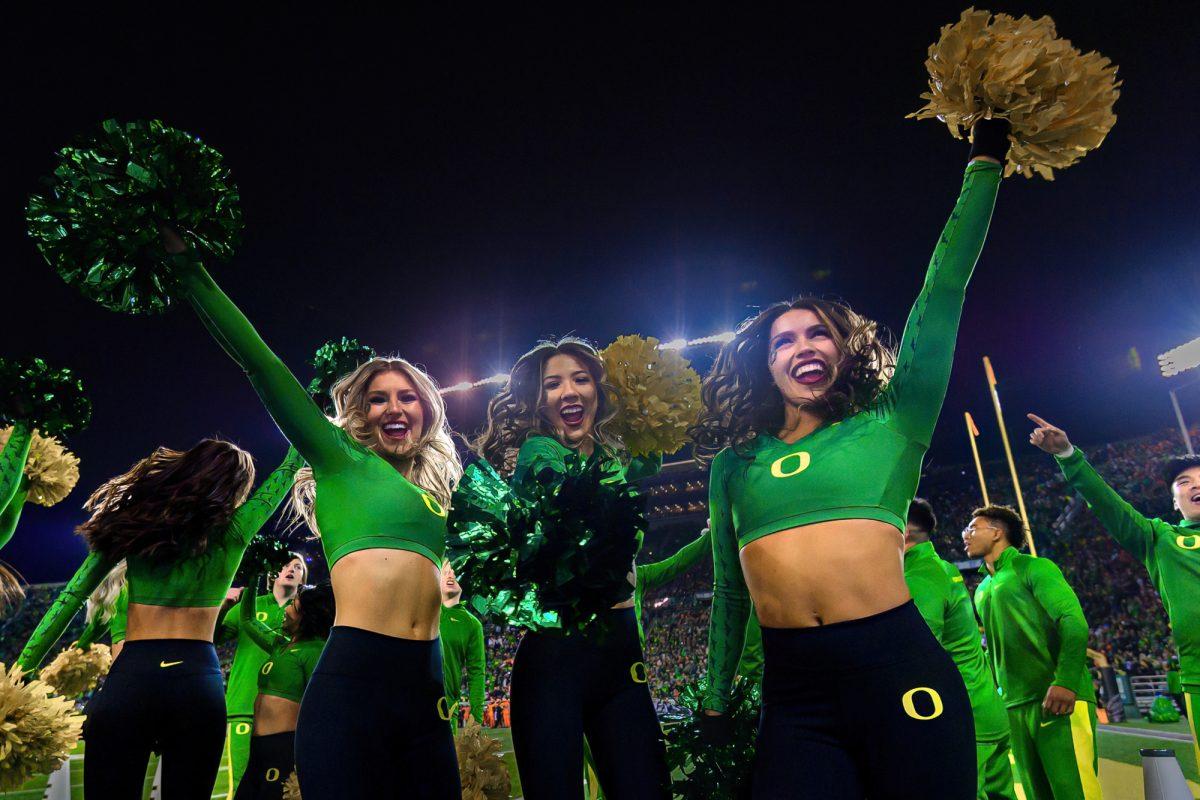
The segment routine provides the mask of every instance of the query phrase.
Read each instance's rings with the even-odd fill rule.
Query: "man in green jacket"
[[[938,640],[951,656],[963,677],[970,699],[975,728],[978,777],[977,800],[1016,800],[1009,754],[1010,750],[1009,720],[984,655],[971,601],[959,569],[939,557],[930,538],[937,525],[936,515],[928,501],[917,497],[909,506],[905,535],[904,576],[915,604]]]
[[[1086,666],[1088,627],[1077,597],[1054,562],[1020,553],[1027,536],[1021,517],[1009,506],[989,506],[975,510],[962,538],[969,556],[984,560],[980,570],[985,576],[975,593],[974,602],[985,631],[989,654],[1009,719],[1012,747],[1027,800],[1093,800],[1102,796],[1097,770],[1095,691]]]
[[[442,603],[439,634],[442,650],[443,672],[447,710],[452,728],[457,728],[457,712],[461,700],[462,670],[465,665],[467,672],[469,711],[472,718],[482,725],[484,709],[484,687],[486,675],[486,662],[483,629],[481,622],[460,604],[462,591],[448,559],[443,564],[441,576]]]
[[[1065,432],[1031,413],[1028,417],[1037,424],[1030,438],[1031,443],[1054,456],[1069,484],[1081,494],[1100,521],[1122,547],[1143,563],[1159,593],[1166,609],[1179,654],[1182,687],[1198,763],[1200,759],[1193,709],[1200,710],[1200,456],[1183,456],[1170,459],[1164,464],[1161,475],[1170,488],[1174,507],[1183,519],[1177,524],[1143,516],[1106,483],[1087,460],[1082,452],[1071,444]]]

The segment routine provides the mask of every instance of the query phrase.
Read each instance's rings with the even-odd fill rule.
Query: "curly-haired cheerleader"
[[[902,570],[904,520],[946,391],[965,288],[985,239],[1007,145],[1004,123],[978,123],[962,192],[933,254],[924,285],[909,316],[890,381],[893,354],[880,339],[876,325],[840,303],[811,298],[773,304],[743,326],[721,352],[702,389],[706,409],[692,434],[701,453],[711,454],[710,507],[715,573],[705,723],[719,740],[721,719],[742,650],[751,597],[761,626],[765,662],[763,709],[754,774],[754,796],[777,798],[964,798],[974,796],[976,779],[971,711],[962,678],[911,602]],[[912,758],[908,743],[923,741],[921,758]]]
[[[120,559],[126,559],[129,590],[129,611],[124,649],[104,683],[87,707],[85,785],[89,798],[128,798],[140,795],[151,750],[162,754],[164,798],[209,798],[218,771],[225,726],[225,707],[220,670],[212,640],[217,613],[249,542],[283,500],[302,461],[293,449],[251,497],[254,469],[250,454],[225,441],[206,439],[185,452],[161,448],[97,490],[85,505],[93,514],[79,529],[92,551],[35,630],[17,662],[25,670],[35,670],[87,598]]]
[[[296,731],[296,756],[298,779],[306,800],[370,796],[388,784],[406,798],[458,798],[460,788],[454,744],[446,721],[438,630],[441,605],[439,577],[446,536],[446,508],[462,469],[446,423],[444,404],[432,379],[406,360],[378,358],[368,361],[332,387],[336,418],[331,422],[201,265],[187,254],[177,259],[176,276],[203,323],[247,375],[273,419],[311,466],[296,481],[300,514],[321,539],[337,599],[338,619],[305,695]],[[184,243],[167,231],[168,250],[182,252]],[[370,699],[363,695],[364,685],[376,692]]]
[[[512,688],[513,743],[524,794],[530,800],[575,798],[582,794],[584,735],[589,743],[601,785],[611,800],[669,797],[669,780],[662,737],[648,687],[633,599],[620,603],[583,631],[526,631],[513,663]],[[562,471],[566,458],[574,452],[589,456],[599,448],[611,460],[620,480],[632,481],[658,471],[662,458],[633,459],[622,464],[605,427],[617,412],[610,387],[605,386],[604,365],[594,348],[580,340],[570,338],[536,347],[516,361],[504,390],[489,404],[488,425],[476,448],[497,470],[512,471],[515,483],[546,469]]]

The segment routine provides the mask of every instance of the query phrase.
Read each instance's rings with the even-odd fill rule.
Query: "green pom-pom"
[[[237,585],[248,586],[258,575],[278,573],[293,557],[288,543],[275,536],[267,536],[259,533],[254,536],[244,554],[234,580]]]
[[[1177,722],[1182,718],[1172,699],[1163,695],[1158,695],[1154,699],[1150,708],[1149,718],[1152,723],[1166,723]]]
[[[166,126],[157,120],[122,123],[107,119],[93,135],[83,137],[58,152],[59,165],[46,180],[47,192],[30,196],[26,215],[29,232],[43,256],[65,281],[108,309],[128,313],[158,313],[170,304],[170,261],[162,243],[161,225],[177,231],[198,258],[228,260],[237,244],[243,224],[238,192],[219,153],[192,135]]]
[[[731,730],[731,741],[727,745],[715,746],[704,741],[698,723],[706,688],[706,680],[702,679],[682,690],[679,703],[688,711],[684,715],[666,719],[668,767],[675,776],[672,787],[674,797],[678,800],[737,800],[748,797],[755,751],[755,743],[761,706],[761,689],[756,681],[739,680],[734,684],[726,712]]]
[[[314,367],[315,375],[308,387],[309,392],[315,402],[328,414],[332,414],[334,405],[331,395],[332,388],[339,380],[376,356],[376,352],[372,347],[362,344],[357,340],[342,337],[340,341],[331,341],[319,347],[310,363]]]
[[[91,420],[92,404],[84,394],[82,382],[70,369],[51,367],[39,358],[12,360],[0,358],[0,423],[7,424],[25,422],[34,426],[45,436],[61,436],[87,427]]]

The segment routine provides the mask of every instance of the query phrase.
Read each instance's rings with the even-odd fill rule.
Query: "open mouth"
[[[803,385],[813,385],[824,381],[828,373],[828,369],[825,363],[817,358],[797,363],[790,372],[790,377],[795,381]]]
[[[1190,501],[1196,504],[1200,504],[1200,492],[1197,492],[1190,497]]]
[[[410,430],[408,424],[402,421],[385,423],[381,428],[384,438],[395,441],[402,441],[407,438]]]
[[[577,427],[582,425],[584,417],[584,408],[582,404],[570,404],[563,406],[560,410],[560,416],[566,425],[572,427]]]

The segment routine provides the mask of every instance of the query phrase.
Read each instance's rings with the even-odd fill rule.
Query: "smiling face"
[[[768,366],[773,382],[787,404],[797,406],[821,397],[832,383],[834,372],[833,367],[840,361],[841,355],[829,326],[811,310],[803,308],[788,310],[775,319],[770,329],[768,343]]]
[[[456,579],[456,575],[449,561],[442,566],[440,585],[443,605],[449,603],[457,599],[461,596],[462,590]]]
[[[597,385],[591,373],[581,361],[572,355],[559,353],[546,360],[542,370],[542,385],[540,403],[540,411],[553,428],[561,441],[568,446],[577,446],[592,434],[598,405]]]
[[[372,378],[365,393],[368,430],[374,434],[376,443],[374,449],[382,455],[397,458],[409,455],[421,438],[424,428],[425,411],[419,395],[413,383],[405,373],[397,370],[387,370],[379,373]]]
[[[1175,508],[1179,511],[1185,520],[1192,521],[1200,521],[1200,465],[1185,470],[1179,473],[1172,482],[1172,494]]]

